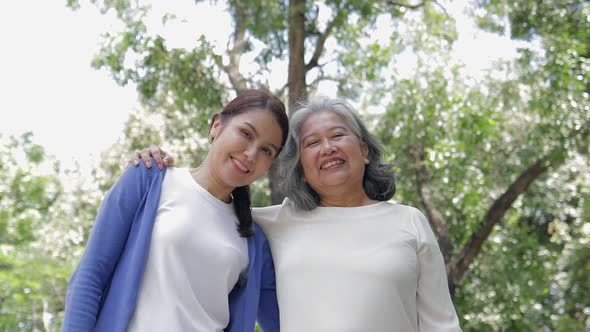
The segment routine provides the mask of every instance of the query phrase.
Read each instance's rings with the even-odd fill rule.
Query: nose
[[[257,155],[258,151],[258,146],[255,144],[249,144],[244,151],[244,154],[249,161],[251,162],[255,162],[256,160]]]
[[[320,151],[321,155],[328,155],[334,152],[335,151],[335,147],[330,140],[326,139],[321,142]]]

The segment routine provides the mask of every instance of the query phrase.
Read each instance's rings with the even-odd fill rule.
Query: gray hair
[[[392,165],[382,162],[383,149],[381,144],[369,131],[357,115],[355,110],[352,106],[342,99],[322,97],[315,97],[306,102],[302,102],[290,120],[290,129],[288,138],[281,156],[280,181],[280,190],[293,201],[296,207],[305,210],[313,210],[320,204],[320,196],[304,179],[304,173],[300,161],[300,136],[302,124],[312,115],[324,111],[334,112],[344,120],[351,131],[358,137],[359,141],[367,144],[369,163],[366,167],[363,179],[363,188],[369,198],[380,201],[387,201],[395,194],[396,188]]]

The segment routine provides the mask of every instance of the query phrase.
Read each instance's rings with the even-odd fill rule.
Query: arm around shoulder
[[[90,331],[94,329],[101,304],[104,291],[108,287],[117,263],[123,251],[136,212],[144,195],[147,191],[151,180],[159,170],[148,170],[145,166],[127,168],[106,195],[99,209],[83,255],[80,262],[69,283],[66,298],[65,317],[61,331]]]

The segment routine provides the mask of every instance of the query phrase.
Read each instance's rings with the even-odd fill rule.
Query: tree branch
[[[321,75],[317,77],[314,80],[308,84],[308,86],[316,88],[318,83],[322,81],[332,81],[337,82],[338,80],[336,77]]]
[[[449,236],[448,229],[440,212],[432,199],[429,182],[430,177],[425,166],[425,153],[423,144],[418,144],[413,147],[411,152],[415,160],[415,165],[417,190],[425,209],[430,223],[436,233],[441,250],[445,263],[449,266],[453,252],[453,246]]]
[[[316,43],[316,46],[312,57],[306,65],[306,72],[317,66],[318,66],[318,62],[324,50],[324,46],[327,39],[333,30],[337,23],[342,19],[344,15],[344,11],[339,11],[333,19],[328,24],[325,30],[319,37]]]
[[[425,2],[423,1],[417,4],[413,5],[400,3],[395,1],[386,1],[387,4],[394,6],[402,7],[410,9],[417,9],[424,6],[425,4]]]
[[[452,268],[450,276],[450,281],[453,285],[457,285],[469,266],[481,251],[483,244],[492,232],[494,226],[500,222],[505,214],[519,196],[526,191],[530,184],[548,170],[548,162],[547,158],[541,158],[534,163],[521,173],[518,177],[499,198],[497,198],[487,212],[482,221],[479,229],[473,234],[468,242],[452,263]]]
[[[436,0],[432,0],[435,4],[439,6],[443,12],[447,17],[448,18],[450,18],[450,16],[447,11],[445,7]]]
[[[304,57],[305,51],[305,41],[306,35],[305,26],[305,20],[306,0],[289,0],[289,7],[288,35],[289,51],[288,87],[288,109],[290,117],[295,110],[298,102],[304,100],[307,96],[306,73]],[[275,204],[275,201],[271,201]]]
[[[547,154],[535,162],[524,171],[517,178],[500,197],[495,200],[489,209],[481,222],[478,230],[474,232],[470,239],[457,256],[452,259],[449,275],[449,283],[452,292],[459,282],[470,265],[481,251],[483,244],[492,232],[494,226],[500,223],[503,217],[518,197],[527,190],[530,185],[551,167],[557,167],[565,161],[566,155],[565,151],[561,148],[557,148]],[[586,122],[577,129],[572,131],[568,136],[571,137],[577,137],[582,140],[586,140],[590,135],[590,122]]]
[[[483,244],[492,232],[494,226],[500,223],[505,214],[519,196],[527,190],[530,184],[546,172],[549,166],[549,158],[545,157],[536,161],[524,171],[517,178],[499,198],[497,198],[487,212],[480,224],[479,230],[475,232],[454,261],[451,276],[452,281],[456,286],[469,266],[481,251]]]
[[[519,175],[510,185],[502,195],[494,201],[481,222],[478,230],[474,232],[459,254],[452,258],[450,264],[447,264],[447,271],[450,291],[453,296],[456,287],[460,282],[463,276],[482,249],[483,244],[487,239],[493,230],[494,226],[501,223],[502,219],[506,213],[512,206],[515,200],[528,189],[528,187],[551,167],[557,167],[565,162],[567,154],[563,148],[556,148],[548,153],[544,156],[536,161]],[[571,131],[568,137],[586,141],[590,135],[590,121],[587,121],[577,129]]]
[[[229,64],[223,66],[224,71],[228,74],[231,84],[236,93],[238,94],[246,89],[246,80],[240,72],[239,67],[240,60],[246,44],[245,33],[245,24],[244,20],[246,16],[243,7],[238,4],[234,8],[234,14],[235,26],[233,36],[233,46],[228,50],[229,60]]]
[[[424,6],[426,3],[426,1],[421,1],[423,2],[414,5],[404,4],[394,1],[386,1],[386,4],[394,6],[402,7],[414,10]],[[441,3],[436,0],[430,0],[439,7],[440,7],[444,14],[448,17],[450,17],[446,9]]]

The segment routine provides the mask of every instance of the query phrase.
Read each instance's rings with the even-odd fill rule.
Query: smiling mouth
[[[231,158],[231,159],[238,168],[246,173],[250,172],[249,171],[249,169],[242,163],[238,160],[234,158]]]
[[[345,163],[343,162],[345,161],[339,159],[337,160],[333,160],[325,163],[320,166],[321,171],[322,170],[338,165]]]

